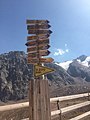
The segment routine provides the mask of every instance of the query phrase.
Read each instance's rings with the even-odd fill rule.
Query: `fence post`
[[[50,103],[49,91],[48,80],[36,79],[32,80],[30,82],[29,99],[29,120],[51,120],[51,116]]]
[[[88,101],[90,101],[90,94],[88,92]]]
[[[58,99],[57,103],[57,107],[59,111],[60,109],[60,115],[59,113],[60,117],[60,120],[62,119],[61,113],[60,102]]]

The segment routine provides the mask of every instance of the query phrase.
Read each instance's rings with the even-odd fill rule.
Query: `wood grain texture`
[[[0,112],[12,110],[23,108],[28,107],[29,106],[29,102],[23,102],[25,103],[12,104],[10,105],[0,106]]]
[[[70,119],[71,120],[79,120],[89,115],[90,115],[90,111],[86,112],[85,113],[78,116]]]
[[[30,83],[30,91],[29,96],[30,94],[29,103],[30,103],[29,106],[29,115],[30,113],[29,119],[32,120],[51,120],[51,116],[50,103],[49,92],[48,88],[49,90],[48,85],[48,81],[46,80],[35,79],[34,81],[33,79]]]
[[[85,106],[90,105],[90,101],[88,101],[74,105],[62,108],[61,107],[61,112],[62,114],[76,109],[81,108]],[[51,116],[57,115],[60,114],[60,110],[56,110],[51,112]]]
[[[83,97],[87,97],[88,95],[88,93],[84,93],[82,94],[72,95],[59,97],[54,98],[50,98],[50,102],[52,103],[53,102],[59,101],[63,101],[75,99]]]

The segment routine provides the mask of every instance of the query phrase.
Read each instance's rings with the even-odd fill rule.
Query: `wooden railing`
[[[52,117],[56,115],[59,115],[61,120],[61,116],[65,113],[76,109],[84,107],[90,105],[89,97],[89,93],[83,93],[85,94],[81,94],[66,96],[58,97],[54,98],[50,98],[50,103],[52,103],[57,102],[57,106],[58,110],[52,111],[51,110],[51,115]],[[29,107],[29,102],[23,102],[25,103],[11,104],[13,105],[0,106],[0,112],[11,110],[22,108]],[[60,103],[60,102],[65,101],[74,100],[72,99],[84,98],[82,97],[87,97],[87,101],[85,101],[81,103],[73,105],[67,107],[61,108]],[[76,117],[69,119],[70,120],[80,120],[80,119],[85,117],[89,115],[90,115],[90,111],[89,111],[85,113]],[[25,120],[29,120],[27,117],[26,119],[22,119]]]
[[[29,102],[23,102],[25,103],[12,104],[10,105],[0,106],[0,112],[2,112],[12,110],[18,109],[22,108],[29,107]]]
[[[64,96],[55,98],[51,98],[50,101],[51,103],[56,102],[57,102],[57,106],[58,110],[52,111],[51,114],[52,117],[56,115],[59,115],[60,116],[60,120],[62,119],[62,115],[67,112],[69,112],[73,110],[77,110],[76,109],[84,107],[90,105],[89,97],[89,93],[83,93],[85,94],[72,95],[68,96]],[[61,109],[60,102],[65,101],[74,100],[72,99],[84,98],[82,97],[87,97],[87,101],[77,104],[62,108]],[[69,119],[70,120],[80,120],[80,119],[85,117],[89,115],[90,115],[90,111],[89,111],[85,113],[76,117]]]

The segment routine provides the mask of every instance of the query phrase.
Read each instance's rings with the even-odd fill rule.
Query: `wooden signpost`
[[[29,46],[33,46],[37,45],[37,41],[31,41],[29,42],[28,42],[24,45]]]
[[[28,47],[27,49],[27,52],[36,51],[37,49],[41,50],[45,50],[49,48],[51,46],[47,44],[42,44],[37,47],[37,46]]]
[[[27,52],[36,51],[37,51],[37,46],[34,46],[27,48]]]
[[[29,59],[28,57],[27,62],[29,63],[36,64],[40,61],[39,60],[38,58],[31,58]]]
[[[28,53],[28,57],[33,57],[40,56],[38,57],[45,56],[46,56],[50,54],[50,51],[48,50],[40,50],[40,52],[39,50],[37,54],[37,51],[33,51]]]
[[[36,39],[35,41],[30,41],[25,44],[26,46],[35,46],[35,45],[38,45],[39,46],[40,44],[42,45],[42,44],[49,44],[49,39],[41,39],[37,41]],[[39,44],[39,45],[38,45]]]
[[[42,56],[47,56],[51,53],[50,52],[49,50],[39,50],[39,54],[40,58]]]
[[[45,50],[50,48],[50,45],[48,44],[43,44],[39,45],[39,47],[40,50]]]
[[[28,30],[28,34],[37,34],[35,33],[40,34],[51,34],[53,32],[50,30],[44,30],[32,29],[33,30]]]
[[[50,51],[48,49],[50,48],[49,41],[49,37],[52,32],[52,31],[47,29],[51,27],[48,23],[50,22],[47,20],[28,20],[26,21],[27,25],[28,34],[34,34],[27,37],[27,43],[25,44],[27,47],[27,53],[28,51],[27,59],[27,63],[29,64],[33,64],[34,68],[33,74],[33,78],[34,79],[30,80],[29,99],[29,120],[51,120],[50,100],[49,93],[49,88],[48,81],[47,79],[43,79],[42,76],[43,75],[54,71],[54,69],[43,66],[42,67],[42,63],[50,63],[54,61],[52,58],[43,58],[41,57],[46,56],[50,54]]]
[[[33,29],[47,29],[51,27],[51,26],[47,24],[43,24],[39,25],[37,24],[35,25],[28,25],[27,28],[28,30]]]
[[[34,58],[35,56],[36,58],[38,53],[36,51],[32,53],[28,53],[28,57]]]
[[[27,40],[33,40],[42,39],[46,39],[51,35],[47,34],[41,34],[37,36],[36,35],[34,36],[29,36],[28,35]]]
[[[40,58],[40,62],[43,63],[51,63],[55,60],[52,58]]]
[[[26,24],[45,24],[50,22],[47,20],[26,20]]]
[[[42,58],[38,59],[37,57],[31,58],[33,57],[28,57],[27,62],[28,60],[28,64],[29,63],[35,64],[39,62],[40,59],[40,63],[51,63],[55,60],[51,58]]]

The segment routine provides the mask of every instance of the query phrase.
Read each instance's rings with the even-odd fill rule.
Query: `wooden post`
[[[62,118],[61,113],[60,102],[58,99],[57,103],[57,107],[59,111],[60,109],[60,115],[59,113],[60,119],[61,120]]]
[[[29,108],[30,110],[29,113],[30,111],[29,115],[30,113],[29,119],[32,120],[51,120],[50,102],[49,91],[48,80],[45,80],[45,77],[40,76],[40,77],[38,76],[39,77],[30,81],[29,100]],[[30,53],[32,54],[28,53],[28,59],[30,56],[31,62],[27,62],[33,64],[35,63],[35,65],[38,64],[36,65],[41,65],[40,59],[42,56],[46,56],[49,55],[50,51],[46,50],[50,47],[46,47],[44,46],[44,49],[40,48],[40,46],[38,46],[44,42],[44,45],[50,44],[49,43],[49,39],[46,39],[49,37],[48,34],[50,34],[53,32],[47,29],[52,26],[48,25],[49,21],[45,20],[27,20],[28,27],[27,25],[28,30],[28,34],[36,34],[36,38],[35,41],[29,42],[26,43],[26,46],[33,46],[35,45],[37,49],[37,52],[35,49],[35,51],[31,49],[27,50],[28,52],[32,52]],[[46,37],[45,38],[41,38],[41,42],[40,44],[40,39],[39,35],[42,34],[47,35]],[[31,59],[32,57],[36,57],[36,62],[37,63],[33,62],[33,59]],[[43,70],[37,70],[41,72]],[[42,25],[43,22],[43,26],[41,26],[40,25],[40,24]],[[42,30],[40,30],[40,28],[41,27]],[[48,73],[46,72],[42,74]],[[35,77],[36,77],[36,76],[32,76]],[[34,40],[33,38],[32,40]],[[34,70],[33,72],[35,72]]]
[[[90,101],[90,94],[88,92],[88,101]]]
[[[50,103],[49,91],[48,80],[36,79],[32,80],[30,82],[30,88],[29,93],[30,91],[29,96],[29,120],[51,120],[51,116]]]

